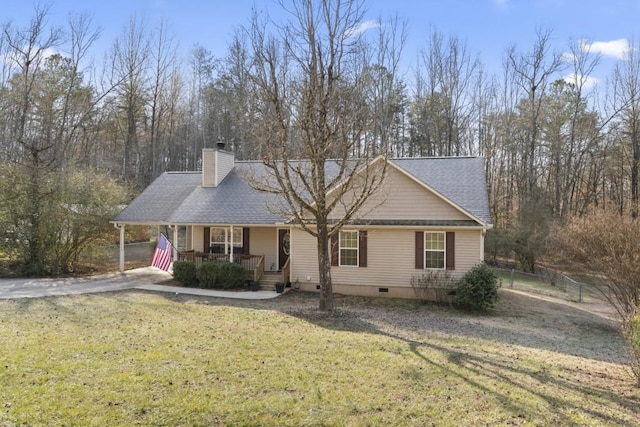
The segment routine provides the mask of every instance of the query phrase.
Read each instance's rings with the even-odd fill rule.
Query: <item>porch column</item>
[[[119,271],[124,274],[125,268],[125,253],[124,249],[125,235],[125,225],[123,224],[117,224],[116,226],[119,228],[120,234],[119,260]]]
[[[231,225],[230,228],[230,262],[233,263],[234,261],[234,253],[233,248],[234,250],[233,243],[233,225]]]
[[[178,247],[177,249],[178,243],[178,227],[177,225],[173,225],[173,260],[176,261],[178,260]]]

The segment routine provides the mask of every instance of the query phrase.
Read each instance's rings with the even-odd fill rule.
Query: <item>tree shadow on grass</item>
[[[123,290],[96,294],[96,297],[115,297],[125,302],[129,293],[151,294],[176,302],[192,302],[202,304],[274,310],[310,321],[327,328],[357,328],[369,331],[391,330],[403,332],[405,339],[410,339],[416,335],[423,336],[434,333],[484,339],[506,344],[545,350],[609,363],[626,364],[629,360],[626,344],[617,329],[616,322],[589,312],[582,306],[568,305],[564,303],[538,299],[534,296],[502,292],[500,301],[495,310],[487,314],[466,313],[446,306],[419,304],[414,301],[379,298],[341,297],[336,298],[337,311],[329,313],[318,311],[318,295],[304,292],[289,293],[272,300],[238,300],[136,290]],[[82,305],[82,297],[68,296],[13,300],[24,313],[36,302],[52,305],[55,310],[70,312]],[[73,305],[63,304],[58,298],[75,298]],[[143,300],[136,300],[134,305],[145,304]]]
[[[616,406],[622,407],[629,416],[640,416],[639,402],[637,398],[622,396],[612,391],[578,383],[567,376],[560,377],[536,368],[529,368],[523,365],[502,360],[499,355],[489,355],[485,357],[458,351],[432,343],[418,342],[407,342],[413,354],[423,361],[464,382],[487,395],[492,396],[501,406],[518,418],[523,417],[527,414],[536,413],[541,409],[534,403],[523,399],[516,400],[511,397],[512,393],[507,390],[518,390],[530,396],[542,400],[554,411],[555,421],[560,425],[571,425],[576,423],[567,413],[586,413],[594,419],[608,424],[627,425],[630,420],[615,410],[607,411],[606,409]],[[589,400],[590,405],[578,405],[566,397],[577,392]],[[429,357],[429,353],[434,351],[447,355],[447,363],[440,363]],[[492,385],[497,382],[508,385],[503,391]]]
[[[495,310],[488,313],[469,313],[446,306],[419,303],[409,300],[397,300],[384,298],[340,297],[336,299],[337,310],[330,313],[318,311],[318,294],[301,292],[290,292],[272,300],[247,300],[216,298],[183,294],[159,293],[153,291],[125,290],[120,292],[148,293],[177,302],[203,304],[279,311],[333,329],[357,327],[366,330],[391,330],[423,335],[431,333],[448,334],[473,338],[479,337],[500,343],[556,352],[568,355],[609,363],[626,364],[630,360],[626,343],[619,333],[617,323],[609,318],[590,312],[586,304],[570,304],[560,301],[542,300],[534,296],[518,293],[501,292],[501,299]]]
[[[501,318],[497,315],[469,315],[440,307],[431,306],[421,308],[405,309],[413,315],[415,323],[408,325],[392,314],[398,307],[382,313],[383,321],[373,321],[365,307],[363,311],[339,310],[330,314],[313,310],[293,310],[286,313],[321,327],[339,331],[371,333],[404,342],[416,357],[447,375],[457,378],[483,394],[490,396],[517,419],[541,411],[532,400],[537,399],[544,402],[554,413],[554,421],[561,425],[573,425],[577,422],[567,414],[573,413],[586,414],[599,422],[617,425],[629,425],[629,418],[640,417],[640,396],[634,390],[629,397],[612,390],[598,386],[599,380],[620,382],[620,378],[597,378],[593,381],[583,382],[585,372],[577,368],[562,367],[561,375],[550,372],[546,367],[511,358],[500,351],[502,347],[489,350],[483,345],[483,351],[462,351],[454,344],[448,344],[441,334],[487,340],[562,353],[569,355],[610,362],[602,357],[593,357],[593,351],[572,347],[572,343],[564,341],[558,336],[543,339],[546,333],[536,338],[540,345],[534,346],[530,335],[535,333],[535,327],[530,327],[527,332],[515,333],[511,329],[507,340],[491,322],[489,327],[479,320]],[[564,314],[570,318],[574,315],[581,320],[575,326],[588,329],[593,325],[583,320],[584,312],[574,313],[565,310]],[[618,334],[613,326],[594,320],[603,329],[594,333]],[[511,389],[531,397],[531,400],[513,399]],[[580,405],[571,399],[572,395],[580,395],[586,404]],[[445,316],[440,322],[434,322],[433,313]],[[426,310],[434,310],[427,313],[428,322],[421,322]],[[473,331],[461,327],[456,322],[472,327]],[[624,414],[607,408],[623,408]],[[620,341],[619,351],[624,351],[624,342]],[[406,334],[401,332],[408,327],[411,333]],[[440,338],[436,338],[433,334],[440,334]]]
[[[624,343],[617,335],[614,323],[607,319],[591,316],[583,309],[523,296],[503,295],[503,300],[493,313],[482,315],[468,314],[447,307],[417,304],[412,301],[347,297],[337,299],[338,310],[329,313],[319,311],[317,295],[302,293],[285,295],[273,300],[252,301],[157,293],[148,291],[128,290],[94,295],[15,300],[20,312],[37,310],[43,304],[74,319],[73,311],[96,305],[82,301],[86,298],[109,298],[124,303],[123,310],[134,309],[141,304],[148,309],[159,309],[157,301],[131,298],[131,294],[146,294],[172,302],[160,307],[178,313],[189,311],[189,304],[204,304],[214,307],[228,307],[279,312],[325,329],[379,335],[404,344],[419,362],[429,366],[487,396],[512,415],[514,421],[540,411],[539,401],[552,413],[557,424],[575,424],[570,413],[585,414],[603,424],[628,425],[630,417],[640,417],[640,399],[636,390],[625,395],[611,388],[622,388],[620,377],[586,378],[585,371],[567,364],[556,369],[553,363],[544,361],[539,353],[530,359],[523,348],[549,351],[603,362],[622,363],[615,353],[624,352]],[[521,360],[502,353],[507,347],[517,345]],[[462,337],[483,342],[468,349],[460,346]],[[602,340],[609,340],[612,353],[595,351]],[[404,369],[409,376],[414,365],[408,364]],[[550,316],[559,311],[563,316]],[[597,371],[594,376],[607,375]],[[500,344],[492,348],[491,341]],[[581,339],[571,340],[577,334]],[[515,393],[521,398],[512,398]]]

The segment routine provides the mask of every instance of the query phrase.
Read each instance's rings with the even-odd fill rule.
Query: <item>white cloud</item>
[[[493,0],[494,4],[499,7],[503,7],[508,5],[509,1],[510,0]]]
[[[598,41],[591,43],[583,42],[581,46],[582,50],[597,53],[618,59],[623,59],[629,50],[630,48],[630,43],[627,38],[608,41]]]
[[[48,47],[50,48],[45,48],[42,52],[42,56],[43,58],[47,58],[54,55],[59,54],[62,56],[65,56],[62,52],[55,49]]]
[[[378,28],[381,26],[379,21],[375,20],[370,20],[360,23],[358,26],[354,27],[347,31],[346,36],[351,37],[361,34],[371,29]]]
[[[10,51],[1,56],[0,57],[0,61],[10,67],[17,66],[17,64],[21,62],[24,58],[20,56],[14,51]],[[66,55],[60,51],[50,47],[42,50],[40,57],[41,59],[45,59],[57,54],[61,55],[61,56],[65,57]]]
[[[563,80],[568,83],[574,84],[577,82],[582,84],[582,88],[588,90],[593,88],[598,84],[598,79],[594,77],[585,75],[570,74],[563,77]]]
[[[561,59],[566,62],[573,62],[576,58],[576,56],[571,52],[563,52],[561,56]]]

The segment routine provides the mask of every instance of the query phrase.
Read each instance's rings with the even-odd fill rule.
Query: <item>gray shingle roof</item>
[[[246,171],[258,175],[264,166],[259,162],[239,162],[217,187],[205,188],[201,187],[201,172],[176,172],[164,173],[153,182],[116,217],[112,222],[137,223],[193,224],[271,224],[285,222],[286,218],[271,211],[269,207],[273,205],[273,196],[253,189],[244,177]],[[485,223],[491,224],[484,170],[484,160],[480,158],[449,158],[392,159],[392,162],[429,187]]]
[[[174,223],[191,224],[273,224],[277,222],[283,222],[283,217],[270,212],[270,199],[273,197],[268,194],[254,190],[243,177],[242,173],[245,165],[237,164],[234,168],[216,188],[210,187],[205,188],[197,186],[185,200],[183,204],[171,215],[170,222]]]
[[[161,175],[155,180],[122,211],[112,222],[120,222],[161,223],[167,223],[173,212],[177,210],[188,196],[192,193],[195,188],[201,184],[201,172],[169,172]]]

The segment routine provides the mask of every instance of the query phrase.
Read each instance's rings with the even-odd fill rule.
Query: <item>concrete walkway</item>
[[[76,278],[0,279],[0,299],[37,298],[42,297],[107,292],[128,289],[137,289],[151,291],[206,296],[221,298],[247,299],[256,300],[274,298],[281,295],[273,291],[223,291],[167,286],[157,284],[172,278],[171,274],[153,267],[147,267],[127,271],[123,273],[114,273],[95,276]]]

